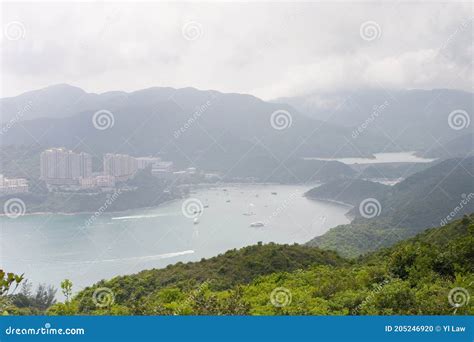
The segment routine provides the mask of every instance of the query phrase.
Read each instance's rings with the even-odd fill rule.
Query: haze
[[[73,84],[91,92],[118,90],[132,91],[153,86],[192,87],[230,92],[250,93],[264,99],[363,88],[448,88],[472,91],[472,40],[472,3],[359,3],[355,4],[322,2],[308,3],[119,3],[44,3],[7,3],[2,5],[2,98],[57,83]],[[364,39],[361,29],[366,22],[371,23]]]

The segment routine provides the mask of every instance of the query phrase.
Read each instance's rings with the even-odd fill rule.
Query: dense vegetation
[[[345,256],[355,256],[384,247],[389,246],[398,241],[414,236],[427,228],[439,226],[448,215],[454,212],[453,218],[459,218],[464,214],[474,212],[474,181],[470,170],[474,170],[474,156],[463,159],[458,158],[446,160],[413,175],[392,187],[387,187],[385,192],[380,186],[370,182],[354,181],[357,186],[353,188],[353,192],[346,190],[339,196],[342,190],[351,188],[347,186],[341,190],[341,185],[337,183],[329,184],[322,189],[326,198],[344,201],[346,197],[355,205],[351,212],[356,218],[349,224],[333,228],[323,235],[315,238],[307,244],[325,249],[333,249]],[[377,216],[370,218],[361,217],[360,203],[363,196],[376,199],[379,204]],[[318,194],[318,187],[310,192]]]
[[[464,295],[472,291],[474,280],[474,214],[442,227],[430,229],[415,237],[392,246],[353,260],[343,260],[334,253],[297,245],[262,244],[228,252],[210,259],[188,264],[179,263],[161,270],[144,271],[135,275],[118,277],[108,281],[102,281],[71,298],[71,284],[66,281],[61,286],[67,298],[65,302],[52,305],[48,310],[47,314],[108,314],[129,315],[181,314],[216,315],[225,314],[276,315],[417,314],[474,314],[474,303]],[[29,313],[25,308],[22,313]]]

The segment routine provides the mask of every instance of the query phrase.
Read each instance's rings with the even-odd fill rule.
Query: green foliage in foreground
[[[175,314],[220,315],[246,314],[253,315],[308,315],[423,314],[427,315],[474,314],[474,304],[467,295],[474,290],[474,215],[443,227],[429,230],[409,240],[352,261],[345,261],[328,252],[295,245],[259,245],[231,251],[211,259],[195,263],[179,264],[160,270],[145,271],[135,275],[115,278],[109,281],[103,281],[79,293],[69,302],[53,305],[47,312],[51,314],[173,315]]]

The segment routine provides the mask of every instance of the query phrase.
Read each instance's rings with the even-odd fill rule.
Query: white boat
[[[197,225],[195,224],[199,224],[199,220],[197,217],[195,219],[194,217],[193,224]]]
[[[254,222],[250,224],[250,227],[263,227],[265,226],[263,222],[257,221],[258,222]]]

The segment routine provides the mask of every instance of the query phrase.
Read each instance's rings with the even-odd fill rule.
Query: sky
[[[59,83],[66,83],[80,87],[89,92],[102,92],[114,90],[132,91],[154,86],[188,87],[252,94],[265,99],[379,87],[395,89],[410,88],[449,88],[473,91],[473,2],[449,2],[441,3],[419,2],[292,2],[174,2],[115,3],[111,2],[68,2],[3,3],[1,19],[1,98]]]

